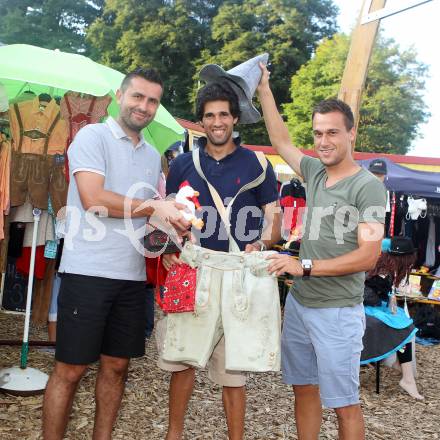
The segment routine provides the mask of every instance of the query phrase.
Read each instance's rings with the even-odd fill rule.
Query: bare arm
[[[300,162],[304,154],[296,147],[291,142],[287,127],[278,111],[272,92],[269,85],[269,73],[266,67],[260,63],[260,67],[262,71],[262,77],[259,85],[257,89],[261,105],[266,126],[272,146],[295,172],[297,174],[301,176]]]
[[[335,258],[324,260],[313,260],[312,276],[339,276],[353,273],[369,271],[374,268],[381,251],[381,243],[383,236],[384,225],[378,223],[361,223],[358,227],[358,240],[359,248],[353,251]]]
[[[124,218],[124,205],[126,197],[116,193],[104,189],[104,176],[92,172],[82,171],[74,174],[82,204],[85,211],[93,207],[104,207],[108,212],[109,217]],[[143,217],[150,216],[154,210],[147,207],[135,213],[133,212],[141,205],[142,200],[131,199],[130,213],[132,217]]]
[[[124,214],[131,217],[142,217],[157,216],[157,221],[165,223],[169,222],[178,229],[185,230],[189,227],[189,222],[185,221],[178,209],[184,209],[184,206],[168,200],[149,200],[131,199],[119,194],[104,189],[104,182],[105,178],[101,174],[85,171],[81,171],[74,174],[82,204],[85,210],[95,207],[104,207],[109,217],[120,218],[124,218]]]
[[[384,225],[377,223],[360,223],[358,229],[358,249],[335,258],[319,260],[313,260],[313,264],[311,276],[341,276],[353,273],[363,272],[371,270],[375,265],[380,253]],[[272,260],[268,268],[269,272],[276,272],[277,275],[287,272],[295,276],[302,276],[303,270],[299,261],[287,255],[280,254],[267,257]]]
[[[264,213],[264,217],[266,224],[266,226],[262,233],[262,239],[255,243],[247,244],[244,252],[252,252],[250,251],[260,250],[259,242],[263,242],[267,249],[271,248],[272,246],[280,241],[281,237],[281,209],[279,205],[278,201],[274,201],[263,206],[262,209]]]

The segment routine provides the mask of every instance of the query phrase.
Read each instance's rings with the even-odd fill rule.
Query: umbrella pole
[[[40,393],[44,391],[48,378],[46,374],[39,371],[39,370],[27,367],[27,361],[29,345],[28,340],[32,298],[35,258],[38,229],[41,213],[41,209],[33,208],[34,223],[28,284],[26,306],[25,321],[20,360],[20,368],[16,367],[0,370],[0,385],[1,389],[12,394],[23,395],[30,395]]]
[[[41,214],[41,210],[35,207],[33,211],[34,219],[34,225],[32,241],[31,254],[29,272],[27,292],[27,296],[25,318],[24,330],[23,335],[23,340],[21,352],[21,357],[20,368],[25,369],[27,365],[27,360],[29,345],[28,343],[31,308],[33,289],[33,285],[35,265],[36,243],[37,243],[38,229]]]

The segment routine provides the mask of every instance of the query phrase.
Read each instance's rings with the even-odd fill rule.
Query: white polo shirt
[[[160,156],[156,149],[147,143],[144,138],[135,146],[116,121],[110,116],[105,123],[87,125],[78,132],[68,151],[70,179],[67,201],[66,235],[59,272],[126,280],[141,281],[146,280],[145,259],[142,252],[146,218],[123,219],[98,216],[83,209],[74,174],[80,171],[89,171],[105,177],[104,189],[121,195],[145,200],[155,197],[161,169]]]

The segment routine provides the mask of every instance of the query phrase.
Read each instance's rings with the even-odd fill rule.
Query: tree
[[[104,0],[96,0],[92,1],[84,0],[71,1],[67,0],[0,0],[0,42],[8,44],[20,43],[36,45],[42,47],[71,52],[87,52],[85,41],[85,32],[89,24],[94,21],[99,14]]]
[[[309,59],[317,43],[322,37],[332,35],[335,29],[335,19],[337,11],[330,0],[152,0],[145,1],[124,0],[107,0],[102,14],[88,30],[87,40],[94,49],[92,57],[121,71],[127,71],[140,65],[158,67],[165,83],[163,103],[174,115],[193,119],[192,105],[194,101],[199,70],[204,64],[213,62],[220,64],[227,69],[265,51],[269,51],[276,68],[273,76],[276,97],[285,103],[288,96],[288,84],[285,78],[290,78],[300,65]],[[267,136],[264,129],[257,130],[254,125],[250,129],[254,136],[244,136],[247,142],[267,142]]]
[[[121,71],[125,72],[140,66],[156,67],[160,72],[165,84],[163,103],[172,114],[191,119],[192,113],[188,98],[193,86],[194,68],[191,61],[200,56],[200,51],[210,42],[209,25],[220,1],[160,0],[139,1],[135,0],[107,0],[102,14],[89,29],[87,39],[94,48],[92,55],[99,61]]]
[[[427,120],[429,116],[423,97],[427,67],[416,59],[417,53],[412,49],[402,51],[394,41],[379,36],[375,46],[369,68],[362,100],[356,150],[387,153],[406,154],[413,140],[419,135],[419,125]],[[349,48],[350,38],[342,34],[337,34],[331,39],[324,40],[318,48],[315,57],[307,63],[292,77],[290,90],[292,102],[283,106],[289,129],[295,144],[305,147],[311,147],[313,143],[311,120],[311,112],[313,105],[323,99],[337,96]]]
[[[204,64],[217,63],[227,70],[263,52],[269,52],[273,69],[271,83],[275,98],[279,102],[287,102],[289,98],[289,85],[287,81],[312,55],[318,43],[323,37],[330,36],[335,32],[337,9],[330,0],[238,0],[223,2],[212,22],[211,33],[213,43],[202,52],[200,58],[195,61],[195,80],[199,70]],[[238,127],[245,142],[261,144],[269,142],[264,126],[264,122],[255,125]],[[195,94],[193,90],[192,101]]]

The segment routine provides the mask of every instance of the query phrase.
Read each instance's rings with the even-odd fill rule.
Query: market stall
[[[1,370],[2,386],[11,391],[37,391],[43,389],[47,378],[35,370],[27,368],[28,335],[32,301],[32,318],[35,323],[47,324],[52,289],[62,248],[64,217],[68,186],[68,149],[79,130],[88,124],[99,122],[108,115],[117,116],[118,110],[115,94],[124,77],[122,73],[94,62],[85,56],[40,48],[28,45],[17,44],[0,47],[0,182],[0,271],[1,275],[0,304],[3,309],[15,312],[26,311],[20,368]],[[154,120],[143,132],[147,141],[162,152],[170,145],[182,138],[184,130],[161,105]]]

